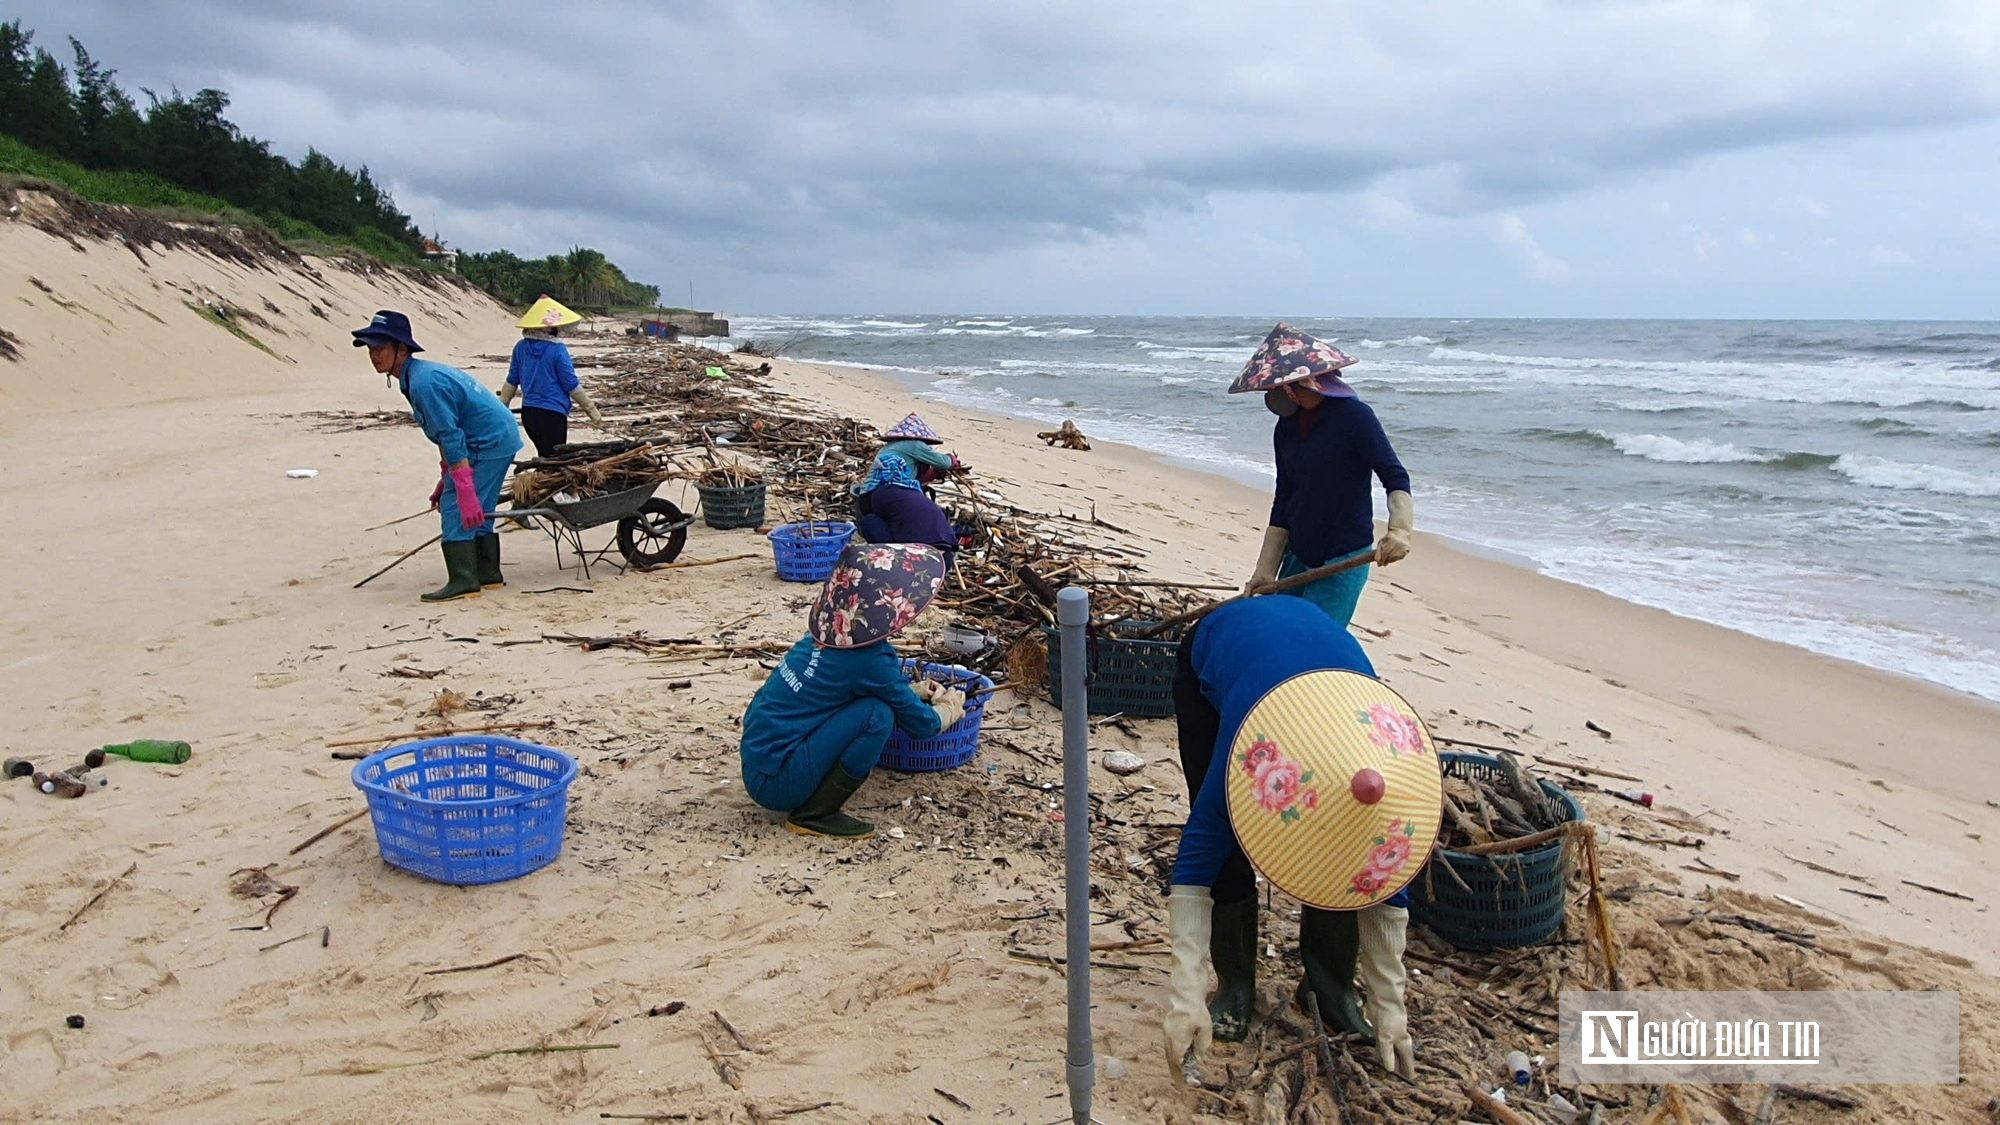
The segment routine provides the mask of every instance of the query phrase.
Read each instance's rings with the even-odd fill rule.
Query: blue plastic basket
[[[1560,838],[1539,847],[1511,854],[1476,856],[1440,848],[1409,886],[1411,919],[1427,926],[1436,935],[1457,948],[1476,951],[1521,948],[1543,942],[1559,931],[1564,919],[1566,876],[1565,841]],[[1501,776],[1500,760],[1488,755],[1440,751],[1439,760],[1446,777]],[[1564,821],[1584,821],[1584,809],[1574,798],[1545,779],[1540,781],[1543,791],[1560,805]],[[1449,865],[1450,872],[1435,870],[1439,865]]]
[[[577,773],[576,761],[559,751],[539,745],[493,736],[463,735],[414,742],[372,754],[355,765],[351,780],[366,796],[382,859],[390,864],[443,883],[463,886],[514,879],[550,863],[560,852],[566,825],[567,789]]]
[[[882,766],[906,773],[943,771],[963,765],[976,756],[979,733],[986,704],[992,694],[974,694],[993,688],[993,680],[964,667],[931,664],[907,659],[902,662],[905,674],[913,678],[926,677],[964,690],[969,694],[964,717],[952,727],[929,739],[912,739],[898,730],[893,730],[881,758]]]
[[[843,522],[812,521],[783,525],[771,531],[769,536],[774,552],[778,577],[782,580],[797,582],[823,582],[831,575],[842,552],[855,534],[855,524]]]

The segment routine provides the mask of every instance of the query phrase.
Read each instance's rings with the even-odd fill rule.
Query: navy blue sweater
[[[1373,511],[1369,481],[1370,473],[1379,478],[1386,492],[1410,491],[1410,480],[1371,408],[1356,398],[1328,397],[1318,407],[1279,419],[1273,432],[1277,483],[1270,524],[1290,531],[1289,549],[1308,569],[1367,548],[1373,543]],[[1317,414],[1309,433],[1302,433],[1301,419]]]
[[[956,535],[948,518],[938,505],[918,490],[892,486],[881,486],[867,494],[872,506],[870,512],[859,520],[858,530],[864,540],[871,543],[917,543],[929,545],[945,553],[948,559],[957,546]]]

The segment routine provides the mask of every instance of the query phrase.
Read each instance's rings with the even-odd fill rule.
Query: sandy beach
[[[686,1112],[706,1120],[748,1120],[831,1101],[801,1122],[1044,1122],[1062,1113],[1062,979],[1030,955],[1060,952],[1060,833],[1045,817],[1058,731],[1047,699],[1021,689],[999,697],[977,762],[947,775],[878,774],[855,800],[886,834],[858,846],[799,839],[743,795],[733,725],[766,672],[753,658],[659,661],[541,641],[544,634],[646,634],[788,644],[800,635],[810,588],[779,582],[757,533],[693,528],[682,561],[756,557],[649,574],[560,570],[544,536],[506,534],[507,588],[472,601],[420,604],[442,573],[431,550],[357,591],[353,583],[436,533],[433,517],[365,531],[421,510],[435,473],[434,452],[414,427],[364,416],[405,406],[349,345],[347,331],[381,306],[408,311],[429,355],[498,385],[515,332],[509,313],[471,290],[317,261],[238,263],[189,249],[137,254],[113,242],[60,239],[17,221],[0,224],[0,316],[21,354],[0,364],[0,427],[10,463],[0,681],[9,711],[5,753],[66,766],[92,746],[146,736],[189,740],[195,757],[182,767],[112,762],[87,798],[53,801],[17,781],[0,789],[0,1121],[597,1121],[600,1113]],[[1960,992],[1964,1086],[1867,1089],[1869,1121],[1981,1121],[2000,1086],[2000,864],[1999,708],[1969,697],[1625,603],[1420,536],[1413,555],[1370,581],[1356,623],[1384,679],[1419,707],[1435,734],[1633,775],[1659,799],[1651,811],[1578,787],[1603,839],[1633,978],[1648,987],[1944,988]],[[778,360],[769,379],[799,404],[883,426],[918,408],[985,484],[1033,511],[1092,514],[1124,530],[1151,578],[1240,583],[1253,561],[1267,497],[1106,442],[1085,453],[1046,448],[1032,425],[921,402],[883,375]],[[549,722],[531,735],[580,759],[563,858],[532,877],[479,889],[436,885],[383,865],[365,819],[296,848],[365,805],[326,743],[421,729],[448,712],[460,722]],[[1121,1063],[1099,1090],[1103,1122],[1184,1121],[1217,1109],[1169,1088],[1158,1042],[1164,958],[1136,949],[1098,976],[1098,1052]],[[1097,735],[1150,761],[1134,778],[1094,777],[1132,834],[1186,818],[1170,721]],[[1108,839],[1104,938],[1136,941],[1165,933],[1152,856]],[[1812,932],[1811,949],[1685,917],[1715,903]],[[1414,985],[1417,1018],[1451,1008],[1450,984],[1426,972]],[[287,901],[231,894],[251,868],[298,892]],[[1705,1120],[1731,1120],[1721,1087],[1702,1094]],[[1271,1003],[1291,984],[1275,960],[1262,982]],[[1796,1105],[1783,1121],[1854,1119]],[[576,352],[625,341],[582,335]]]

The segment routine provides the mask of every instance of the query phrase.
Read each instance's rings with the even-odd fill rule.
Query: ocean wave
[[[1609,404],[1616,409],[1627,412],[1653,414],[1688,414],[1709,412],[1711,408],[1692,404],[1652,403],[1621,401],[1614,401]]]
[[[925,327],[928,322],[903,322],[883,320],[863,320],[862,325],[870,327],[875,327],[909,329]]]
[[[1872,416],[1853,420],[1854,425],[1882,436],[1897,437],[1933,437],[1937,435],[1932,431],[1900,419],[1880,416]]]
[[[1066,400],[1040,397],[1031,397],[1028,401],[1030,405],[1047,406],[1075,407],[1075,402]]]
[[[1013,317],[1001,320],[979,319],[967,319],[953,322],[959,326],[1004,327],[1011,325]]]
[[[1832,470],[1856,482],[1870,487],[1976,497],[2000,496],[2000,475],[1977,474],[1942,466],[1895,461],[1867,454],[1849,454],[1838,457],[1832,464]]]
[[[1422,335],[1413,335],[1389,341],[1381,341],[1364,338],[1358,342],[1357,347],[1369,350],[1378,350],[1390,347],[1425,347],[1437,345],[1438,341]]]
[[[1782,453],[1765,453],[1742,449],[1732,444],[1715,442],[1703,437],[1685,441],[1657,434],[1614,434],[1599,430],[1592,432],[1626,455],[1664,463],[1765,463],[1779,461],[1786,456]]]

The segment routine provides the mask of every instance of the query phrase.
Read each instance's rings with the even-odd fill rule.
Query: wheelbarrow
[[[582,573],[588,578],[593,561],[601,561],[615,548],[629,567],[644,569],[673,561],[682,551],[692,519],[670,502],[653,496],[661,482],[657,481],[616,493],[570,502],[545,501],[533,508],[509,508],[495,513],[495,517],[537,527],[549,535],[555,546],[558,568],[562,568],[565,545],[576,555]],[[585,548],[581,532],[615,522],[617,526],[613,542],[594,552]]]

